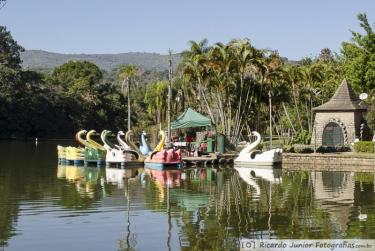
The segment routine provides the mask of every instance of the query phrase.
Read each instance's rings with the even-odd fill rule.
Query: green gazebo
[[[171,123],[171,128],[174,129],[190,128],[194,127],[198,127],[211,126],[211,119],[207,117],[206,117],[190,108],[188,108],[185,112],[180,115],[175,121]]]
[[[190,108],[188,108],[185,112],[180,115],[175,121],[171,123],[171,129],[182,129],[186,128],[203,127],[211,127],[212,125],[211,119],[197,112]],[[214,151],[213,142],[214,141],[218,141],[211,138],[207,138],[207,152],[209,153]],[[219,149],[223,149],[219,152],[224,152],[223,148],[225,147],[223,143],[219,144],[223,146]]]

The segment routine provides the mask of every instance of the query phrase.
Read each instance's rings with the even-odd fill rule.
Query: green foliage
[[[343,67],[346,78],[353,84],[357,91],[366,92],[372,91],[375,87],[375,34],[371,26],[368,21],[366,14],[358,14],[358,19],[360,22],[360,26],[365,30],[365,34],[360,33],[352,31],[352,42],[343,42],[341,51],[343,56],[342,60],[343,62]]]
[[[375,151],[374,142],[370,141],[361,141],[354,143],[354,148],[355,152],[361,152],[370,153],[374,153]]]
[[[61,86],[67,93],[73,97],[79,97],[85,100],[89,101],[93,99],[93,95],[92,91],[99,83],[103,77],[102,73],[98,67],[94,64],[90,62],[86,61],[70,61],[56,68],[53,72],[51,76],[52,83]]]
[[[311,135],[308,131],[304,130],[303,130],[299,132],[294,139],[292,143],[295,144],[309,144],[311,140]]]
[[[290,150],[290,152],[299,153],[313,153],[314,151],[314,147],[310,145],[298,144],[294,144]]]
[[[20,68],[21,59],[20,58],[20,52],[24,51],[24,49],[14,40],[9,31],[7,31],[6,27],[2,26],[0,26],[0,65],[5,67],[12,68]]]
[[[354,179],[357,182],[369,183],[373,183],[374,181],[374,177],[373,173],[367,173],[359,172],[355,172]]]
[[[147,84],[146,91],[144,101],[147,106],[147,110],[149,114],[154,114],[158,112],[162,113],[160,114],[165,114],[167,105],[166,102],[167,102],[167,98],[168,82],[164,81],[157,81],[159,82]]]

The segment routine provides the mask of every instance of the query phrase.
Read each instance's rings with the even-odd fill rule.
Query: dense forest
[[[235,39],[227,43],[208,44],[207,40],[190,42],[190,48],[182,53],[179,63],[174,67],[172,87],[172,113],[173,119],[187,107],[191,107],[211,118],[217,131],[226,135],[233,144],[242,135],[254,129],[266,134],[268,129],[269,94],[272,98],[272,131],[277,135],[288,133],[294,135],[294,140],[307,143],[312,130],[312,119],[311,108],[319,105],[327,101],[345,77],[358,93],[367,92],[372,98],[375,87],[375,36],[373,28],[369,23],[366,14],[358,14],[358,20],[363,30],[359,32],[352,31],[352,40],[343,42],[339,53],[333,53],[329,48],[323,48],[318,56],[311,58],[304,58],[297,62],[289,62],[276,51],[254,47],[249,39]],[[90,61],[71,60],[48,71],[39,71],[23,68],[20,55],[24,50],[12,37],[6,27],[0,27],[0,138],[23,137],[70,137],[80,128],[94,129],[127,130],[127,88],[130,88],[132,117],[131,126],[137,132],[166,125],[168,75],[167,71],[157,71],[135,66],[122,66],[109,70],[103,70]],[[375,101],[371,98],[366,101],[369,108],[367,119],[370,127],[375,128]]]

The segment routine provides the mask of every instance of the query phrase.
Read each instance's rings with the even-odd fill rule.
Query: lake
[[[242,168],[234,166],[215,166],[204,168],[191,168],[180,170],[157,171],[140,167],[124,170],[114,168],[80,167],[58,165],[56,157],[56,142],[39,142],[37,146],[34,142],[0,141],[1,164],[0,169],[0,250],[179,250],[201,249],[211,250],[236,249],[239,238],[331,239],[350,238],[375,239],[375,228],[374,173],[338,172],[319,172],[305,171],[293,172],[280,169]]]

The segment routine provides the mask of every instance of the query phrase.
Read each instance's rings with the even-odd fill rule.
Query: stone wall
[[[375,158],[367,157],[359,157],[355,155],[349,154],[300,154],[284,153],[283,156],[282,168],[288,170],[321,170],[344,171],[375,172]]]
[[[344,134],[344,144],[349,144],[353,142],[356,137],[357,133],[356,127],[359,127],[356,124],[356,120],[358,120],[358,114],[356,117],[354,111],[348,112],[324,112],[320,111],[316,112],[315,119],[314,132],[313,130],[311,144],[314,145],[316,140],[317,148],[322,145],[322,141],[323,131],[327,124],[331,122],[338,123],[341,128]],[[316,129],[316,134],[315,132]],[[316,135],[316,139],[315,138]]]

